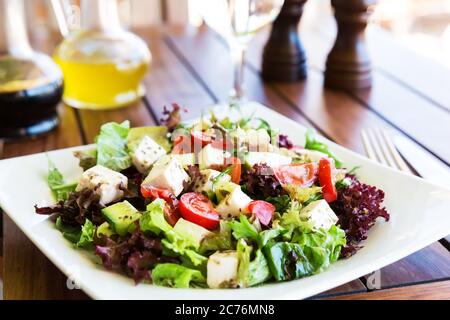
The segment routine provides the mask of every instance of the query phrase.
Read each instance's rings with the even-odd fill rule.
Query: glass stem
[[[233,60],[234,80],[233,89],[231,93],[231,99],[234,101],[238,101],[242,99],[244,95],[243,85],[244,75],[244,67],[245,47],[241,45],[233,45],[231,49],[232,56]]]

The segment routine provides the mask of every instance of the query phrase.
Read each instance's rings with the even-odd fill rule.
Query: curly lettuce
[[[143,232],[150,232],[156,235],[163,235],[164,237],[161,241],[166,255],[173,256],[180,256],[186,260],[190,264],[194,266],[200,266],[206,264],[207,258],[197,252],[198,248],[198,243],[195,243],[188,235],[178,232],[165,220],[164,213],[164,207],[167,203],[162,199],[157,199],[147,206],[147,211],[143,213],[142,217],[140,219],[140,227]]]
[[[236,240],[238,240],[242,238],[246,238],[251,239],[257,241],[258,239],[258,232],[254,225],[253,226],[245,215],[240,215],[240,217],[239,221],[236,220],[230,221],[230,225],[232,230],[233,230],[233,235]]]
[[[260,244],[266,257],[272,274],[277,281],[282,281],[295,279],[321,272],[327,269],[331,264],[339,259],[342,248],[346,245],[346,236],[344,231],[339,227],[334,225],[328,230],[321,229],[317,230],[313,229],[311,223],[302,219],[300,213],[301,205],[297,202],[293,202],[290,209],[281,217],[279,224],[275,229],[264,231],[267,234],[261,238]]]
[[[172,263],[164,263],[162,264],[157,264],[153,270],[151,274],[152,280],[155,285],[178,288],[201,287],[205,287],[206,283],[206,280],[200,271],[188,268],[184,266]]]
[[[300,186],[292,185],[285,185],[284,187],[287,192],[288,192],[289,196],[293,201],[297,201],[303,205],[305,206],[314,201],[318,200],[323,199],[322,188],[320,187],[315,186],[307,188],[304,188]]]
[[[202,240],[200,247],[199,252],[203,253],[206,252],[223,251],[230,250],[234,249],[232,237],[232,230],[229,222],[221,220],[220,225],[219,232],[213,234],[209,236]]]
[[[257,285],[261,283],[265,282],[271,278],[271,275],[267,260],[260,249],[256,250],[255,256],[253,260],[251,260],[251,255],[253,250],[252,246],[248,245],[244,239],[238,240],[237,248],[237,252],[239,261],[238,274],[238,283],[240,287],[249,287]]]

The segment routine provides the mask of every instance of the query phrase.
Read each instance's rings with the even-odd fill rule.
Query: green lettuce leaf
[[[75,191],[77,183],[68,183],[70,184],[65,183],[64,177],[61,173],[56,167],[54,163],[48,158],[48,169],[47,182],[52,192],[54,197],[57,201],[64,200],[68,199],[70,193]]]
[[[205,238],[201,243],[200,247],[199,252],[204,253],[210,251],[221,251],[230,250],[234,249],[232,239],[232,230],[230,225],[228,221],[220,220],[220,228],[218,233],[214,233],[214,235]]]
[[[95,227],[92,222],[88,219],[86,219],[85,224],[82,226],[79,240],[78,240],[76,246],[85,248],[91,246],[93,242],[95,230]]]
[[[47,181],[50,188],[56,187],[64,184],[64,180],[63,176],[60,172],[56,167],[54,163],[54,162],[49,159],[48,160],[48,174]]]
[[[66,239],[73,243],[78,247],[87,248],[91,246],[93,242],[94,234],[96,229],[92,222],[88,219],[86,219],[84,225],[80,227],[71,226],[63,223],[59,216],[56,221],[56,227],[63,235]]]
[[[239,221],[234,220],[229,222],[232,230],[233,230],[233,235],[236,240],[238,240],[242,238],[248,238],[257,241],[258,239],[258,232],[256,228],[251,224],[245,215],[241,215]]]
[[[303,248],[307,247],[314,248],[322,248],[326,250],[326,254],[329,258],[329,263],[335,262],[339,257],[341,249],[346,243],[345,232],[337,226],[333,225],[329,230],[314,230],[310,222],[302,220],[300,214],[301,207],[298,203],[294,202],[289,210],[281,218],[280,225],[287,230],[283,235],[283,239],[300,244]]]
[[[208,258],[198,253],[193,249],[190,249],[191,246],[182,238],[177,237],[175,233],[172,233],[171,240],[166,239],[162,239],[161,242],[163,246],[165,254],[172,256],[177,256],[179,255],[189,260],[192,265],[197,267],[206,264]]]
[[[293,201],[290,208],[283,215],[280,220],[280,225],[286,229],[285,237],[290,240],[295,230],[311,230],[312,228],[311,223],[307,221],[302,220],[300,215],[300,211],[302,207],[297,201]]]
[[[75,191],[76,187],[77,187],[77,183],[70,183],[66,184],[58,186],[51,188],[52,192],[54,196],[57,201],[63,200],[67,200],[70,194]]]
[[[273,197],[269,197],[265,200],[268,202],[274,205],[276,209],[276,212],[283,213],[289,209],[291,200],[290,197],[287,195],[282,195],[280,196]]]
[[[296,228],[293,236],[290,242],[279,242],[269,241],[263,248],[266,257],[273,276],[279,281],[295,279],[326,270],[331,264],[339,259],[340,253],[342,248],[346,243],[345,232],[337,226],[333,226],[328,230],[322,230],[315,231],[306,224],[302,224],[300,228]]]
[[[195,266],[199,266],[205,264],[207,260],[207,258],[203,256],[196,251],[198,244],[192,241],[192,237],[186,235],[178,232],[165,220],[164,213],[164,207],[166,203],[163,199],[157,199],[147,206],[147,210],[142,215],[140,219],[140,227],[143,232],[150,232],[157,235],[163,235],[164,237],[161,241],[166,254],[173,256],[181,256],[190,261]]]
[[[62,218],[58,217],[55,224],[56,228],[61,232],[66,239],[75,244],[80,240],[81,232],[81,228],[64,224],[61,219]]]
[[[229,130],[235,128],[235,123],[231,121],[229,117],[226,117],[222,119],[219,123],[222,127]]]
[[[159,236],[162,233],[166,233],[173,230],[172,226],[167,222],[164,216],[164,209],[166,202],[162,199],[156,199],[151,203],[147,206],[146,211],[142,215],[140,219],[140,227],[143,232],[151,232]]]
[[[247,244],[244,239],[239,239],[237,246],[237,252],[239,261],[238,276],[238,283],[240,287],[249,287],[257,285],[266,281],[272,276],[269,269],[268,264],[261,250],[258,249],[255,254],[255,258],[251,261],[251,254],[253,250],[252,246]]]
[[[310,262],[303,249],[299,244],[283,242],[269,242],[263,249],[266,258],[271,272],[274,277],[277,281],[282,281],[296,279],[310,275],[314,273],[314,267]]]
[[[270,241],[285,235],[288,231],[289,230],[285,228],[280,225],[278,221],[274,221],[272,225],[272,228],[270,229],[265,230],[259,233],[258,238],[258,244],[259,248],[262,248]]]
[[[127,146],[127,138],[129,130],[129,121],[125,121],[120,124],[112,122],[102,125],[100,132],[96,139],[97,149],[97,163],[115,171],[121,171],[130,167],[131,165],[131,159],[128,153]]]
[[[328,262],[326,262],[321,266],[325,268],[330,264],[338,260],[342,247],[345,246],[346,242],[345,232],[337,226],[333,225],[330,229],[326,231],[322,229],[315,231],[310,230],[309,232],[298,232],[293,235],[292,241],[299,244],[303,247],[317,248],[321,248],[326,251],[324,255],[328,258]]]
[[[304,188],[299,186],[293,185],[285,185],[287,186],[283,186],[288,193],[291,200],[297,201],[303,205],[304,206],[308,205],[310,203],[318,200],[323,199],[322,189],[323,188],[314,186],[315,187]]]
[[[327,154],[330,158],[334,159],[336,168],[341,168],[343,164],[342,163],[334,154],[329,148],[327,145],[317,140],[315,133],[313,130],[308,130],[306,134],[306,138],[305,149],[313,150],[323,152],[321,153]]]
[[[200,271],[192,269],[179,265],[171,263],[164,263],[162,264],[157,264],[152,271],[152,280],[155,285],[162,286],[178,288],[201,287],[206,287],[206,281],[204,277]]]

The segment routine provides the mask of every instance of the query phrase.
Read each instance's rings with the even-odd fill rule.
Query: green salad
[[[50,215],[56,227],[76,249],[92,251],[106,269],[117,271],[132,278],[137,282],[179,288],[247,288],[265,283],[294,280],[322,272],[339,259],[346,258],[357,252],[378,217],[388,220],[390,216],[382,205],[384,194],[381,190],[363,183],[312,131],[308,131],[305,138],[285,135],[269,124],[268,120],[252,116],[239,118],[219,117],[212,112],[196,122],[187,124],[180,122],[180,108],[175,104],[173,110],[167,111],[161,126],[130,128],[129,122],[103,124],[94,148],[74,152],[84,172],[77,182],[67,182],[49,158],[48,184],[57,202],[51,207],[35,207],[38,214]],[[298,140],[307,142],[302,145],[294,144]]]

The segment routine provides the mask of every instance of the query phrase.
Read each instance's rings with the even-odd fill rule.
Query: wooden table
[[[446,164],[450,165],[450,91],[445,89],[443,83],[450,83],[450,72],[401,48],[388,36],[376,29],[368,30],[368,39],[375,66],[374,71],[374,84],[373,89],[355,92],[341,92],[326,90],[322,86],[324,61],[334,38],[334,26],[329,19],[319,23],[304,21],[301,30],[302,38],[308,53],[309,65],[309,75],[306,81],[289,84],[264,83],[260,76],[261,51],[267,36],[267,30],[259,34],[252,44],[247,56],[245,89],[249,99],[258,101],[302,124],[316,129],[325,136],[357,152],[363,151],[359,135],[361,129],[371,127],[383,127],[397,134],[401,134],[421,145]],[[153,55],[153,65],[146,79],[147,94],[140,103],[126,109],[96,112],[72,109],[64,105],[60,105],[61,126],[48,136],[29,141],[5,144],[3,158],[18,156],[93,142],[101,124],[107,121],[121,121],[129,118],[133,126],[158,124],[163,106],[175,101],[190,108],[189,118],[197,116],[202,108],[227,99],[231,85],[232,67],[226,47],[221,39],[205,27],[176,30],[172,29],[149,29],[137,31],[148,43]],[[449,243],[444,239],[410,256],[382,269],[380,289],[369,291],[365,277],[358,279],[315,297],[331,299],[450,299],[450,260]],[[80,290],[67,290],[66,277],[45,257],[5,215],[4,228],[4,298],[9,299],[78,299],[89,298]],[[34,36],[35,45],[44,51],[51,52],[60,39],[39,31]]]

